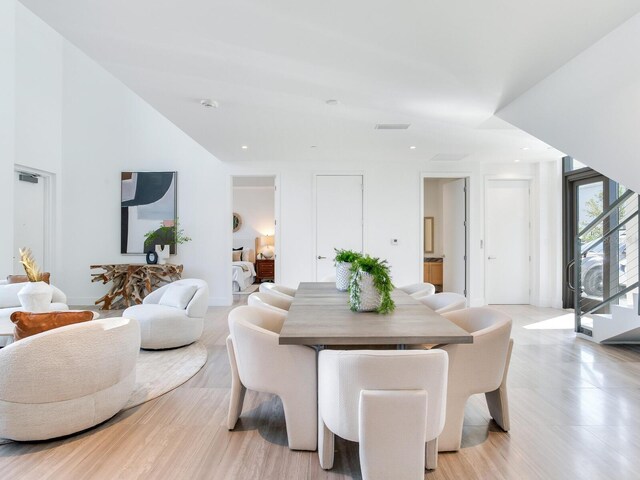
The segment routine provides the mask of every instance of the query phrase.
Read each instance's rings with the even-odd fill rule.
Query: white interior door
[[[32,183],[19,180],[19,173],[15,171],[14,186],[14,229],[13,274],[24,274],[24,270],[21,264],[18,249],[25,247],[30,248],[36,261],[42,270],[46,268],[45,260],[45,181],[41,178],[37,178],[38,183]]]
[[[443,210],[442,221],[443,251],[444,255],[443,264],[443,291],[448,292],[454,292],[466,296],[466,206],[465,179],[458,179],[443,184],[442,190],[443,194]]]
[[[363,245],[363,177],[359,175],[317,175],[316,181],[316,280],[320,280],[329,275],[335,274],[335,268],[333,262],[335,248],[362,251]]]
[[[530,300],[530,203],[529,180],[490,180],[487,185],[485,214],[486,232],[486,301],[490,304],[528,304]]]

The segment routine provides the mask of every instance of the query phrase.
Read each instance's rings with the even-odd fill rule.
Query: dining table
[[[348,292],[338,291],[334,282],[303,282],[299,285],[279,335],[279,345],[304,345],[316,347],[320,349],[331,346],[356,346],[385,345],[392,348],[404,349],[411,345],[436,344],[473,343],[473,336],[466,331],[400,289],[394,289],[391,294],[396,307],[392,312],[385,314],[374,312],[355,312],[350,309]]]

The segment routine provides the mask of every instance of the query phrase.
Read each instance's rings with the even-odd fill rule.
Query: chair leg
[[[492,417],[499,426],[505,431],[510,431],[510,421],[508,404],[507,383],[507,378],[511,355],[513,347],[513,339],[510,339],[503,376],[501,384],[497,390],[485,393],[485,395],[489,411]]]
[[[335,439],[334,434],[326,426],[320,415],[318,415],[318,455],[321,468],[327,470],[333,468],[334,461]]]
[[[318,436],[317,403],[315,389],[313,392],[313,399],[305,397],[305,392],[298,392],[294,395],[288,397],[280,396],[282,401],[285,419],[289,448],[293,450],[315,451],[317,448]]]
[[[460,449],[464,419],[465,407],[468,396],[450,396],[447,398],[446,413],[446,418],[444,428],[438,439],[438,452],[457,451]]]
[[[242,411],[243,403],[246,391],[246,387],[242,383],[239,377],[233,343],[230,335],[226,340],[227,349],[231,370],[231,391],[227,422],[227,426],[229,430],[233,430]]]
[[[436,439],[429,441],[425,444],[425,466],[427,470],[434,470],[437,468],[438,452],[438,439]]]

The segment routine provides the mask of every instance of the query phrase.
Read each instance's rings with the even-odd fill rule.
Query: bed
[[[234,257],[232,263],[232,292],[241,292],[245,290],[254,283],[256,275],[254,261],[255,263],[255,250],[248,248],[244,248],[240,251],[236,250],[234,252]]]

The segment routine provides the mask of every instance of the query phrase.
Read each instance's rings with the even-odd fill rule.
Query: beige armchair
[[[291,305],[291,300],[287,300],[285,297],[261,292],[255,292],[251,294],[247,298],[248,305],[253,306],[260,307],[275,311],[286,315]]]
[[[473,344],[454,344],[436,347],[447,352],[449,356],[449,366],[446,420],[443,432],[439,438],[439,451],[455,451],[460,449],[465,407],[468,397],[474,394],[485,393],[490,413],[498,425],[507,432],[510,428],[507,391],[507,375],[513,342],[510,338],[512,319],[502,312],[488,308],[470,308],[449,313],[442,315],[473,335]]]
[[[425,459],[427,468],[435,468],[437,463],[437,439],[444,425],[448,356],[442,351],[322,350],[318,356],[318,389],[319,427],[318,452],[321,468],[332,469],[334,456],[334,434],[353,442],[358,442],[363,479],[424,479]]]
[[[419,298],[435,294],[435,286],[430,283],[418,283],[414,284],[408,285],[398,288],[401,290],[415,298],[419,299]]]
[[[425,305],[433,310],[437,313],[441,314],[465,308],[466,304],[466,298],[462,295],[450,292],[445,292],[423,297],[417,299]]]
[[[232,384],[227,423],[229,430],[233,429],[241,413],[246,389],[274,394],[280,397],[284,411],[289,447],[294,450],[315,450],[317,445],[317,405],[316,352],[312,348],[294,345],[279,345],[278,341],[279,333],[285,318],[282,314],[251,306],[241,306],[231,311],[228,318],[230,333],[227,339],[227,347],[232,375]]]
[[[269,293],[273,295],[282,295],[291,298],[295,296],[297,290],[281,285],[269,282],[265,282],[260,284],[259,291],[262,293]]]

